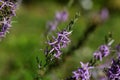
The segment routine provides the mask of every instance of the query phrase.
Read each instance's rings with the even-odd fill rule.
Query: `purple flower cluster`
[[[114,60],[113,58],[112,63],[110,68],[108,68],[108,70],[106,72],[106,74],[108,78],[108,80],[120,80],[120,58],[119,56],[117,60]]]
[[[90,75],[91,77],[89,69],[94,68],[92,67],[87,66],[90,64],[88,63],[84,64],[81,62],[80,61],[81,66],[82,67],[77,70],[78,71],[73,71],[73,75],[74,73],[73,78],[75,78],[75,80],[90,80]]]
[[[54,53],[54,57],[59,58],[62,53],[61,52],[61,48],[64,48],[69,44],[70,40],[69,38],[68,38],[72,31],[69,32],[65,30],[64,30],[60,32],[58,32],[57,37],[56,39],[53,35],[53,41],[48,41],[48,43],[51,48],[52,49],[48,52],[50,53]]]
[[[67,10],[62,10],[64,11],[56,12],[55,19],[53,21],[49,21],[47,24],[47,29],[48,27],[49,31],[53,31],[56,30],[57,27],[60,22],[65,22],[68,18],[68,14]]]
[[[6,34],[11,26],[11,21],[12,17],[16,15],[15,13],[16,7],[16,3],[10,0],[0,0],[0,18],[1,16],[0,23],[0,39],[4,37],[5,37]]]
[[[108,19],[109,15],[109,10],[107,8],[103,8],[100,13],[100,16],[101,20],[106,21]]]
[[[93,54],[93,58],[88,62],[90,63],[84,64],[81,62],[81,69],[80,67],[77,71],[73,71],[73,73],[74,75],[66,80],[90,80],[91,75],[96,75],[91,77],[95,78],[99,77],[98,76],[96,77],[97,74],[96,73],[94,74],[92,73],[94,72],[89,70],[92,68],[97,69],[98,67],[94,67],[97,65],[95,65],[98,60],[102,61],[102,58],[108,56],[112,51],[111,46],[114,41],[110,36],[107,37],[107,41],[108,40],[106,44],[100,46],[98,50]],[[107,78],[105,76],[101,76],[103,78],[100,79],[100,76],[99,78],[98,80],[107,80]],[[118,52],[120,50],[119,47],[120,49],[119,44],[116,49],[117,49]],[[102,68],[106,65],[102,65],[101,67],[100,65],[99,68],[104,69]],[[120,64],[120,56],[119,58],[119,62],[117,61],[119,64],[120,67]],[[113,79],[114,80],[120,80],[118,79]],[[117,67],[120,69],[117,65],[115,68]],[[115,60],[114,63],[116,63]],[[109,80],[113,80],[111,79],[109,79]],[[113,68],[112,69],[114,72]],[[119,72],[120,73],[120,71],[119,69]]]
[[[110,53],[109,46],[107,45],[102,45],[98,48],[100,49],[94,53],[94,57],[97,61],[98,60],[102,61],[102,58],[108,56]]]
[[[65,10],[64,10],[60,12],[56,12],[56,20],[59,22],[66,21],[68,18],[68,12]]]

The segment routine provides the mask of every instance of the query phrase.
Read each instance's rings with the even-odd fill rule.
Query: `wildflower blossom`
[[[96,51],[94,54],[94,58],[98,60],[102,61],[102,55],[100,51]]]
[[[50,21],[47,23],[47,27],[48,27],[50,31],[52,31],[56,30],[56,28],[58,24],[58,22],[56,21],[52,21],[54,22]]]
[[[98,60],[102,61],[102,58],[108,56],[110,53],[109,47],[106,45],[102,45],[98,48],[100,49],[94,53],[94,57],[97,61]]]
[[[57,64],[59,58],[60,60],[60,57],[62,53],[62,49],[67,47],[67,46],[71,41],[69,38],[69,37],[72,32],[71,30],[73,26],[78,19],[80,15],[80,12],[77,12],[74,17],[63,30],[59,31],[56,36],[52,35],[52,39],[51,37],[47,42],[48,45],[47,45],[45,50],[44,51],[46,63],[43,65],[41,65],[45,67],[48,66],[54,66],[55,67],[53,63],[56,63]],[[52,25],[54,25],[53,22]]]
[[[59,23],[64,22],[68,19],[68,14],[67,10],[63,10],[63,11],[56,12],[55,17],[56,18],[52,21],[50,21],[47,23],[47,27],[49,31],[53,31],[56,30],[57,27]]]
[[[99,50],[102,54],[103,58],[105,55],[105,57],[109,55],[110,51],[108,46],[106,45],[101,45],[99,49]]]
[[[16,2],[14,2],[10,0],[0,0],[0,17],[1,15],[0,24],[0,39],[4,37],[5,37],[6,34],[11,26],[11,21],[12,17],[16,15],[15,13],[16,9]]]
[[[111,67],[110,66],[106,72],[106,76],[107,76],[109,80],[120,80],[120,57],[117,58],[119,59],[115,60],[113,58],[112,62]]]
[[[51,47],[51,49],[49,53],[55,52],[54,55],[54,57],[59,58],[61,54],[61,48],[64,48],[69,44],[70,40],[69,38],[68,38],[71,33],[71,31],[69,32],[65,30],[64,30],[60,32],[58,32],[57,37],[58,38],[53,37],[54,42],[53,40],[53,42],[48,41],[48,43]]]
[[[56,17],[55,17],[57,21],[62,22],[63,20],[63,22],[67,20],[68,18],[68,12],[66,10],[62,10],[64,11],[56,12]]]
[[[91,77],[89,70],[90,69],[94,67],[89,67],[88,65],[89,63],[84,64],[81,62],[80,61],[81,66],[82,67],[77,70],[78,71],[73,71],[74,76],[72,77],[76,79],[74,80],[90,80],[90,75]]]
[[[8,32],[8,30],[11,26],[10,22],[10,18],[6,18],[8,19],[5,18],[4,19],[1,23],[2,24],[1,33],[4,33],[0,35],[2,36],[0,37],[5,37],[3,36],[7,33],[5,32]]]
[[[80,12],[76,13],[73,19],[74,20],[71,20],[65,29],[57,33],[57,37],[53,37],[55,36],[51,37],[54,39],[47,41],[49,42],[47,42],[50,47],[51,47],[49,51],[49,54],[53,54],[55,58],[60,58],[61,53],[62,55],[61,49],[66,47],[70,42],[69,35],[73,32],[71,30],[73,26],[78,19],[80,15]],[[48,54],[47,53],[47,55],[48,55]]]
[[[100,13],[100,16],[101,20],[105,21],[106,20],[107,20],[109,16],[109,12],[107,8],[103,8]]]

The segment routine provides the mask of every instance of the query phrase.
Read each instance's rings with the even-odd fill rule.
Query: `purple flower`
[[[68,14],[67,10],[62,10],[64,11],[56,12],[55,19],[51,21],[48,22],[46,26],[48,29],[48,31],[55,31],[57,27],[59,24],[59,23],[64,22],[68,19]]]
[[[65,21],[68,19],[68,13],[65,9],[64,11],[58,12],[56,12],[56,20],[60,22]]]
[[[119,56],[117,60],[115,60],[113,59],[110,69],[109,67],[108,70],[106,72],[106,76],[107,76],[109,80],[120,80],[120,58]]]
[[[90,75],[91,77],[89,70],[90,69],[94,67],[89,67],[88,65],[89,63],[84,64],[81,62],[80,61],[81,66],[82,67],[77,70],[78,71],[73,71],[73,78],[75,78],[75,80],[90,80]]]
[[[99,50],[102,54],[102,57],[106,56],[105,57],[109,55],[110,51],[108,46],[106,45],[101,45],[99,49]]]
[[[9,0],[0,0],[0,11],[1,15],[0,28],[0,39],[4,37],[5,37],[6,34],[11,26],[11,21],[12,17],[16,15],[15,13],[16,9],[16,3]]]
[[[49,21],[47,24],[47,29],[48,27],[50,31],[52,31],[56,30],[56,28],[58,24],[58,22],[57,21],[51,22],[53,21]]]
[[[0,10],[5,6],[12,8],[10,9],[15,9],[16,8],[16,4],[12,2],[11,2],[8,0],[3,0],[5,1],[0,0],[1,5],[0,6]]]
[[[51,47],[51,49],[49,53],[55,52],[54,53],[54,57],[59,58],[61,54],[61,48],[65,48],[69,43],[70,42],[69,38],[68,38],[71,33],[71,31],[69,32],[65,30],[64,30],[60,32],[58,32],[57,37],[56,39],[53,35],[53,41],[48,41],[48,43]]]
[[[1,30],[3,32],[7,32],[7,28],[8,30],[10,26],[11,28],[10,19],[8,18],[4,18],[3,23],[2,21],[3,26]]]
[[[61,43],[61,48],[65,48],[70,42],[69,36],[72,32],[73,31],[69,31],[69,32],[65,30],[63,30],[63,31],[58,33],[58,37],[57,38],[59,43]]]
[[[94,54],[94,58],[98,60],[102,61],[102,55],[100,51],[96,51]]]
[[[0,38],[5,37],[5,36],[8,31],[8,30],[11,26],[10,18],[3,18],[5,19],[1,22],[0,23],[1,25],[2,23],[1,27],[2,26],[0,33],[1,33],[0,36]]]
[[[102,58],[108,56],[110,53],[109,47],[106,45],[102,45],[98,48],[100,49],[94,53],[94,57],[97,61],[98,60],[102,61]]]
[[[100,16],[103,21],[107,20],[109,16],[109,12],[107,8],[103,8],[100,13]]]

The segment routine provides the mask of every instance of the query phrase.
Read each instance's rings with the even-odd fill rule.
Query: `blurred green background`
[[[64,9],[69,1],[70,0],[23,0],[17,11],[17,16],[13,18],[12,29],[11,27],[10,32],[0,43],[0,80],[34,80],[38,72],[36,58],[38,55],[43,62],[44,65],[44,57],[43,53],[40,49],[45,47],[45,41],[47,36],[44,34],[46,30],[46,25],[47,21],[51,20],[54,18],[55,12]],[[73,5],[69,8],[68,7],[69,16],[69,20],[60,26],[65,27],[74,15],[78,10],[81,10],[81,15],[78,21],[74,26],[73,29],[73,33],[70,38],[71,38],[72,43],[68,46],[77,45],[78,39],[82,36],[83,36],[84,31],[89,27],[89,23],[90,23],[92,19],[91,14],[95,14],[105,7],[109,9],[109,18],[104,22],[98,22],[98,24],[96,28],[86,39],[86,40],[81,47],[74,51],[72,55],[68,56],[63,64],[52,70],[46,74],[40,72],[42,75],[43,80],[62,80],[67,77],[71,75],[72,75],[72,71],[78,69],[76,68],[80,66],[79,62],[81,61],[86,62],[91,58],[93,53],[98,47],[100,45],[104,43],[104,36],[109,33],[107,32],[112,32],[115,40],[115,44],[120,42],[120,13],[120,0],[91,0],[92,2],[92,6],[89,10],[85,10],[83,9],[81,4],[81,0],[74,0],[74,1]],[[69,47],[66,49],[69,50]]]

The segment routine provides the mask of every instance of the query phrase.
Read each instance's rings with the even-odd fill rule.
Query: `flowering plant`
[[[1,39],[6,36],[6,33],[10,32],[8,31],[11,26],[11,24],[12,20],[11,22],[12,17],[16,16],[16,11],[15,13],[17,6],[17,2],[12,0],[0,0],[0,39]]]

